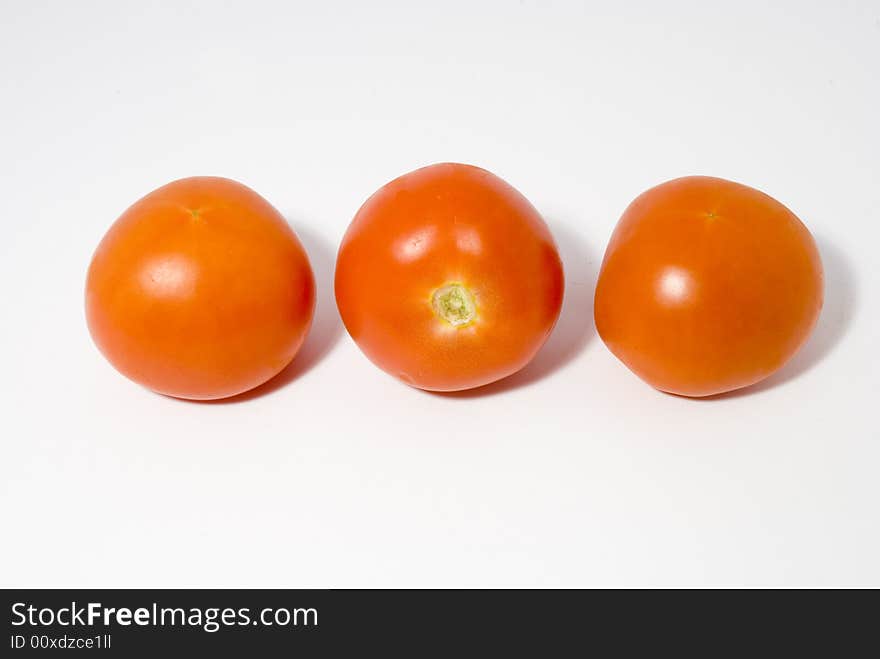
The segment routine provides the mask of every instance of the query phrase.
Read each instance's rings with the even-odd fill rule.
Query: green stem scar
[[[466,326],[473,322],[476,317],[476,308],[472,293],[460,283],[452,282],[436,290],[432,297],[432,306],[436,315],[454,327],[458,328]]]

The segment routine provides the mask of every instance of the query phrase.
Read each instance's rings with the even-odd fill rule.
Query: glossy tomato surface
[[[415,387],[439,392],[478,387],[509,375],[526,366],[548,337],[559,315],[563,294],[563,270],[551,233],[538,212],[520,193],[492,173],[473,166],[446,163],[425,167],[393,180],[370,197],[357,213],[342,241],[336,266],[335,295],[345,326],[363,352],[379,367]]]
[[[603,260],[595,296],[595,320],[599,334],[613,353],[641,378],[661,391],[696,397],[722,393],[756,383],[782,367],[806,341],[817,320],[823,301],[823,273],[819,254],[810,232],[792,212],[770,196],[744,185],[717,178],[694,176],[669,181],[643,193],[627,208],[614,231]]]
[[[217,399],[241,393],[270,379],[291,361],[305,338],[312,319],[315,296],[313,275],[304,249],[284,218],[264,199],[246,186],[225,178],[193,177],[166,184],[135,203],[113,224],[95,251],[86,280],[86,316],[92,337],[103,354],[125,376],[157,392],[187,399]]]

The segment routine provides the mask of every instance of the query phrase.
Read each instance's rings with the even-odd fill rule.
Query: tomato
[[[594,312],[598,332],[611,351],[644,381],[665,392],[696,397],[721,393],[754,384],[781,368],[807,339],[816,322],[823,303],[823,273],[819,254],[810,232],[793,213],[776,200],[750,187],[718,178],[696,176],[673,180],[644,192],[625,211],[613,233],[602,264],[596,290]]]
[[[241,393],[270,379],[290,362],[303,342],[312,320],[315,296],[313,276],[306,253],[288,223],[266,200],[242,184],[223,178],[195,177],[174,181],[150,193],[126,210],[108,231],[97,248],[88,271],[85,300],[88,325],[97,347],[121,373],[156,392],[188,399],[217,399]]]
[[[512,374],[527,364],[547,339],[559,315],[563,294],[563,269],[551,233],[538,212],[520,193],[492,173],[473,166],[446,163],[429,166],[401,176],[378,190],[361,207],[344,236],[337,259],[335,289],[338,307],[346,328],[366,356],[378,366],[416,388],[438,391],[452,391],[478,387]]]

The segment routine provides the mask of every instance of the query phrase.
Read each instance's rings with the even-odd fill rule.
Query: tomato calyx
[[[453,327],[462,328],[472,324],[476,318],[476,307],[472,293],[462,283],[451,282],[436,290],[432,296],[432,308],[438,317]]]

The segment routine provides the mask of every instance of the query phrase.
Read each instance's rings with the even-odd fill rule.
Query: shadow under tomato
[[[783,385],[809,371],[829,355],[845,336],[857,312],[859,295],[858,282],[848,256],[833,243],[822,237],[815,237],[823,265],[825,281],[824,304],[815,328],[807,342],[783,368],[767,378],[753,385],[732,391],[702,398],[691,398],[690,400],[706,402],[726,400],[755,394]]]
[[[600,259],[576,232],[567,227],[549,223],[563,264],[565,279],[564,299],[559,319],[550,337],[531,362],[521,370],[503,379],[469,390],[450,392],[425,392],[433,395],[457,398],[475,398],[493,395],[530,385],[550,375],[577,357],[585,348],[596,332],[593,311],[593,300]]]
[[[270,380],[250,390],[228,398],[204,401],[187,401],[205,404],[234,404],[248,401],[271,393],[286,386],[310,370],[325,357],[342,336],[343,331],[334,296],[334,280],[335,250],[322,238],[307,228],[295,227],[296,232],[308,255],[314,273],[316,292],[316,307],[312,326],[303,345],[290,364]]]

